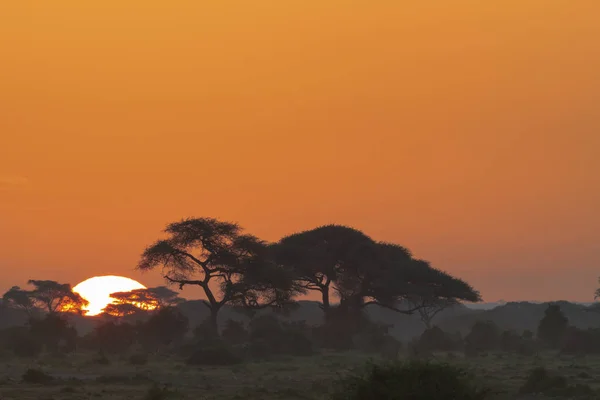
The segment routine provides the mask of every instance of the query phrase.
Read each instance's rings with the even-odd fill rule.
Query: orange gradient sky
[[[0,29],[0,291],[33,278],[75,283],[94,275],[126,274],[149,286],[163,284],[159,273],[138,274],[133,269],[143,248],[157,238],[166,223],[188,216],[209,216],[235,221],[266,240],[326,223],[350,224],[378,239],[401,243],[438,267],[469,280],[487,300],[556,299],[591,301],[600,271],[600,35],[600,1],[518,0],[487,1],[211,0],[56,0],[52,1],[14,0],[2,5]]]

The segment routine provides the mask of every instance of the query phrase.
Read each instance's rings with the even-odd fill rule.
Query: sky
[[[150,287],[164,283],[159,273],[133,270],[143,249],[157,239],[166,224],[186,217],[214,217],[240,223],[247,231],[271,242],[291,233],[331,222],[356,227],[376,239],[400,243],[439,268],[463,278],[480,290],[485,300],[592,300],[600,270],[600,51],[600,3],[596,0],[408,1],[318,0],[128,0],[56,1],[11,0],[2,5],[0,21],[0,292],[31,279],[50,279],[75,284],[91,276],[113,274],[131,277]]]

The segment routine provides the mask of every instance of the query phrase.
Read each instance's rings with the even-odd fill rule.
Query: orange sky
[[[150,286],[163,283],[158,273],[140,274],[132,270],[143,248],[155,239],[166,223],[187,216],[210,216],[236,221],[267,240],[325,223],[343,223],[362,229],[377,239],[399,242],[438,267],[464,277],[481,290],[485,300],[549,299],[592,300],[600,267],[600,51],[600,3],[596,0],[409,1],[315,0],[91,0],[14,0],[2,5],[0,28],[0,291],[33,277],[75,283],[97,274],[123,274]]]

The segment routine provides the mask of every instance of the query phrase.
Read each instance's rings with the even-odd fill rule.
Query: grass
[[[340,378],[363,367],[370,360],[379,361],[366,355],[355,353],[332,353],[299,358],[288,357],[275,361],[256,363],[247,363],[223,367],[189,366],[181,358],[165,356],[150,356],[145,365],[132,365],[128,356],[108,356],[110,364],[93,362],[98,355],[93,353],[77,353],[64,358],[57,358],[47,355],[34,360],[12,359],[3,358],[0,365],[0,399],[5,400],[26,400],[123,399],[132,400],[149,398],[149,393],[164,399],[229,400],[320,400],[329,399],[329,392]],[[528,399],[532,397],[519,397],[519,390],[525,383],[530,372],[538,367],[544,367],[553,373],[564,376],[570,385],[588,385],[596,390],[600,390],[600,357],[575,358],[548,353],[535,357],[490,354],[484,357],[465,359],[460,355],[453,357],[443,354],[435,354],[436,359],[464,369],[473,373],[478,384],[487,386],[495,391],[494,399]],[[30,369],[44,371],[55,379],[40,383],[29,383],[22,381],[23,374]],[[170,389],[162,393],[155,388],[164,388],[166,384]]]

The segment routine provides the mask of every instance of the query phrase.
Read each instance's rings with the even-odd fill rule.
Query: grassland
[[[151,386],[168,387],[169,396],[164,399],[225,400],[292,400],[296,399],[315,400],[327,398],[333,382],[351,370],[362,366],[370,359],[378,362],[376,358],[354,353],[332,353],[309,357],[283,358],[271,362],[248,363],[227,367],[194,367],[186,365],[177,357],[151,356],[146,365],[132,365],[126,356],[110,358],[110,364],[102,364],[97,361],[97,355],[92,353],[78,353],[63,357],[43,356],[34,361],[10,358],[4,358],[0,365],[0,400],[68,400],[73,399],[155,400],[147,395]],[[434,357],[438,360],[461,366],[474,374],[474,379],[496,391],[494,399],[528,399],[533,397],[520,397],[516,394],[531,369],[542,366],[567,378],[569,384],[584,384],[600,390],[600,358],[586,357],[575,358],[548,353],[533,357],[524,357],[502,354],[492,354],[472,359],[465,359],[460,355],[439,354]],[[23,373],[31,368],[41,370],[53,376],[53,381],[43,384],[24,383],[22,379]]]

